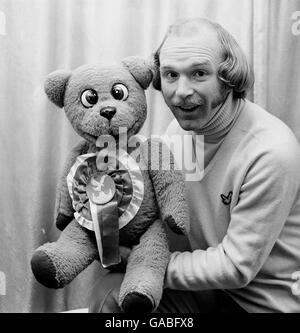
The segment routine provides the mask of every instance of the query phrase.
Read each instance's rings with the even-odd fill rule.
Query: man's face
[[[199,131],[214,115],[226,98],[225,90],[223,84],[217,77],[217,72],[221,59],[220,45],[218,41],[216,33],[208,29],[204,29],[201,33],[180,36],[172,35],[167,38],[161,50],[160,57],[160,63],[161,85],[162,93],[166,103],[183,129],[188,130]]]

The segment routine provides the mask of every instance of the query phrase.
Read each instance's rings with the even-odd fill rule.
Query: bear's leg
[[[31,263],[32,270],[36,278],[40,283],[49,288],[61,288],[72,281],[76,276],[96,259],[99,257],[96,243],[94,233],[80,226],[76,220],[73,220],[62,232],[57,242],[47,243],[39,247],[35,252],[32,258]]]
[[[133,248],[128,259],[128,262],[126,272],[120,291],[119,302],[122,309],[126,312],[138,312],[140,313],[151,312],[155,310],[159,304],[162,295],[164,279],[165,274],[170,255],[169,248],[169,244],[166,230],[164,225],[160,220],[156,220],[143,235],[140,240],[140,243]]]

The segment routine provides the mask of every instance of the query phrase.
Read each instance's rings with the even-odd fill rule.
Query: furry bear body
[[[88,153],[98,153],[97,140],[106,135],[111,135],[120,145],[120,128],[125,129],[128,140],[137,134],[146,119],[147,105],[144,91],[149,85],[152,79],[151,67],[141,58],[132,57],[123,60],[121,64],[106,66],[82,66],[73,72],[59,71],[50,74],[45,83],[45,90],[50,100],[59,107],[64,107],[66,115],[75,131],[85,140],[71,151],[58,186],[56,205],[56,224],[62,232],[57,241],[40,246],[34,253],[31,263],[33,272],[39,282],[50,288],[61,288],[72,281],[78,274],[99,257],[95,233],[80,225],[74,217],[75,206],[69,191],[67,177],[78,156],[83,156]],[[172,155],[163,153],[162,144],[159,140],[149,140],[138,147],[139,159],[138,164],[143,180],[144,191],[141,204],[131,220],[119,230],[119,240],[120,250],[124,247],[131,249],[127,262],[125,276],[121,287],[119,301],[121,308],[126,312],[152,312],[158,305],[162,294],[164,277],[169,259],[169,246],[165,223],[177,231],[186,232],[188,217],[188,210],[185,198],[185,186],[181,173],[175,170]],[[153,166],[152,155],[156,156],[159,168]],[[124,267],[123,259],[120,264],[108,268],[115,269]],[[129,153],[137,153],[135,149]]]

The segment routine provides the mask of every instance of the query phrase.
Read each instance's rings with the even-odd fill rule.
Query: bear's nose
[[[104,107],[100,109],[100,115],[104,117],[109,120],[111,120],[113,116],[114,116],[116,112],[116,108],[114,107]]]

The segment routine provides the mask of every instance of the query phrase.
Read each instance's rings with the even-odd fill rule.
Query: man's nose
[[[100,115],[104,117],[109,120],[111,120],[112,119],[116,112],[116,108],[115,107],[111,107],[107,106],[109,107],[104,107],[100,109]]]
[[[180,77],[177,82],[176,95],[177,97],[182,99],[187,97],[193,94],[193,89],[189,80],[185,77]]]

